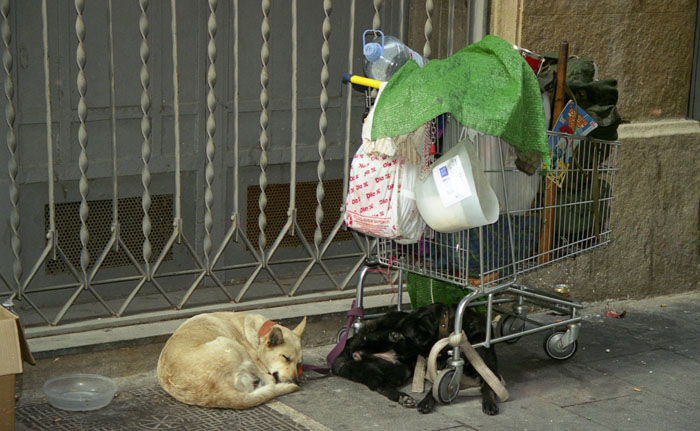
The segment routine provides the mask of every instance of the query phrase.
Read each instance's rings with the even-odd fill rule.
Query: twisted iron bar
[[[78,107],[77,110],[80,123],[78,133],[78,138],[80,147],[79,164],[80,173],[79,190],[81,197],[81,201],[79,211],[81,225],[80,230],[80,239],[82,247],[80,255],[80,264],[86,286],[89,282],[87,271],[90,261],[90,255],[87,247],[89,240],[89,232],[87,226],[87,221],[89,212],[87,198],[89,191],[87,175],[88,165],[87,149],[88,141],[86,122],[88,112],[86,100],[87,84],[85,72],[86,57],[87,57],[84,43],[85,39],[85,26],[83,18],[83,13],[85,4],[84,0],[75,0],[75,8],[77,13],[75,26],[78,43],[76,50],[76,60],[78,67],[78,72],[76,82],[79,95]]]
[[[431,47],[430,42],[433,30],[432,21],[432,17],[434,9],[434,5],[432,0],[426,0],[426,12],[427,16],[424,28],[424,34],[426,42],[425,42],[423,50],[423,57],[428,61],[431,57]]]
[[[383,5],[383,0],[373,0],[373,4],[374,10],[375,12],[373,16],[372,27],[374,29],[381,29],[381,17],[380,13]]]
[[[151,100],[149,91],[150,77],[148,62],[150,55],[148,39],[150,29],[148,15],[149,0],[139,0],[139,6],[141,11],[139,21],[139,29],[141,36],[140,48],[139,52],[141,63],[140,75],[141,93],[140,106],[142,114],[141,123],[141,132],[143,139],[141,149],[142,168],[141,177],[143,188],[141,203],[143,211],[142,228],[144,239],[142,247],[142,253],[147,279],[151,278],[150,264],[152,253],[152,246],[150,240],[152,226],[149,213],[151,205],[151,197],[150,190],[151,176],[149,165],[151,154],[151,120],[150,116]]]
[[[209,39],[207,51],[209,62],[207,77],[208,92],[206,101],[208,112],[206,127],[207,138],[206,147],[206,160],[205,177],[206,184],[205,195],[205,218],[204,222],[205,236],[203,243],[207,272],[211,272],[211,266],[210,255],[213,245],[211,237],[211,232],[213,224],[212,208],[214,197],[212,189],[212,185],[214,180],[214,167],[213,162],[215,155],[215,148],[214,137],[216,130],[215,112],[217,105],[215,90],[216,80],[216,70],[215,65],[217,54],[215,38],[217,30],[217,24],[215,11],[217,7],[217,0],[209,0],[209,6],[210,12],[208,20],[208,29]]]
[[[269,141],[267,130],[269,119],[267,108],[269,103],[269,97],[267,87],[269,80],[269,76],[267,66],[270,55],[269,43],[270,27],[269,19],[270,5],[270,0],[262,0],[262,7],[263,18],[261,26],[261,33],[263,40],[261,51],[261,58],[262,66],[260,74],[260,80],[261,86],[260,99],[261,107],[260,122],[261,130],[259,140],[261,152],[259,161],[260,171],[259,179],[260,195],[258,201],[259,212],[258,219],[259,234],[258,243],[261,254],[264,258],[267,243],[265,233],[267,222],[265,211],[267,204],[267,197],[265,192],[267,185],[266,169],[268,162],[267,153],[267,149]]]
[[[324,217],[324,213],[322,204],[325,196],[323,180],[325,176],[326,168],[324,160],[327,148],[326,137],[325,135],[328,127],[327,110],[329,102],[327,88],[329,80],[329,72],[328,65],[330,57],[330,51],[329,40],[331,32],[331,25],[330,16],[332,9],[332,0],[324,0],[324,18],[322,26],[323,40],[321,52],[321,56],[323,64],[321,71],[321,85],[320,104],[321,112],[319,120],[319,127],[320,137],[318,143],[318,149],[319,159],[317,167],[317,173],[318,181],[316,189],[316,195],[317,205],[315,214],[316,228],[314,234],[314,243],[317,260],[320,256],[320,252],[319,247],[323,239],[322,228]]]
[[[20,195],[17,180],[18,171],[17,154],[17,141],[14,127],[16,116],[14,104],[14,85],[12,77],[13,63],[11,48],[12,35],[9,16],[10,10],[10,0],[4,0],[0,6],[0,12],[3,18],[0,28],[4,45],[3,66],[5,72],[4,93],[6,100],[5,119],[7,126],[6,140],[9,153],[8,165],[9,183],[9,196],[11,205],[10,214],[10,226],[12,231],[11,246],[13,254],[13,275],[16,287],[18,290],[23,271],[20,257],[22,246],[19,232],[20,224],[19,201]]]

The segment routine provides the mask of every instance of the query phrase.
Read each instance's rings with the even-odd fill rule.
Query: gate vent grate
[[[80,269],[80,257],[82,246],[80,240],[80,219],[79,214],[80,202],[56,203],[55,212],[58,244],[65,254],[67,258],[76,269]],[[133,256],[140,264],[143,260],[142,249],[144,238],[142,228],[143,210],[141,204],[141,197],[132,197],[118,199],[118,216],[120,224],[120,237]],[[87,223],[89,235],[88,250],[90,254],[90,268],[94,264],[110,240],[112,233],[112,200],[92,200],[87,202],[89,213]],[[149,238],[152,246],[151,264],[156,260],[172,232],[173,208],[173,194],[151,196],[152,202],[149,212],[152,228]],[[121,248],[116,252],[110,249],[101,267],[119,267],[132,265],[127,255]],[[68,273],[68,268],[60,258],[46,261],[46,274]],[[49,206],[45,204],[45,233],[48,233],[50,224],[49,215]],[[172,260],[172,252],[168,251],[165,260]]]
[[[265,212],[267,219],[266,237],[269,246],[280,233],[288,220],[289,192],[289,183],[284,184],[269,184],[265,191],[268,203]],[[313,238],[316,227],[315,215],[317,203],[316,198],[316,190],[317,182],[297,182],[296,189],[297,221],[308,243],[313,245]],[[324,181],[325,196],[322,205],[324,213],[324,221],[321,227],[324,239],[329,235],[340,216],[340,212],[343,196],[343,179]],[[259,186],[248,186],[247,191],[247,202],[246,233],[253,246],[259,248],[258,239],[259,234],[258,219],[258,201],[260,194]],[[284,247],[296,247],[302,245],[296,233],[294,236],[286,235],[280,245]],[[348,241],[352,239],[351,233],[341,229],[336,235],[332,242]]]

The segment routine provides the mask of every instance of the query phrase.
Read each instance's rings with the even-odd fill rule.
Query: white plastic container
[[[117,389],[116,383],[110,378],[94,374],[71,374],[51,378],[44,383],[43,389],[49,403],[53,406],[60,409],[71,411],[85,411],[96,410],[106,406],[112,401]]]
[[[416,200],[419,212],[427,224],[435,231],[446,233],[456,232],[493,223],[497,221],[499,214],[499,204],[498,199],[486,177],[473,145],[466,140],[461,140],[459,144],[451,149],[441,157],[432,165],[430,175],[423,181],[416,182]]]
[[[364,55],[363,68],[365,76],[369,78],[381,81],[388,81],[394,73],[400,69],[406,62],[412,59],[417,63],[419,67],[423,67],[427,62],[421,55],[412,50],[398,39],[392,36],[385,36],[380,30],[366,30],[363,34],[363,53]],[[372,42],[367,42],[366,38],[368,33],[375,33],[377,37]]]

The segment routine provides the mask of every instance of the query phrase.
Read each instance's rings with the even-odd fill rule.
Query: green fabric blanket
[[[487,35],[479,42],[464,48],[449,58],[431,61],[422,68],[410,60],[389,80],[377,102],[371,134],[372,139],[398,136],[415,130],[422,124],[444,113],[449,113],[463,125],[483,133],[502,137],[517,150],[518,154],[541,154],[542,164],[549,170],[550,156],[546,133],[547,128],[538,81],[526,62],[508,42],[495,36]]]

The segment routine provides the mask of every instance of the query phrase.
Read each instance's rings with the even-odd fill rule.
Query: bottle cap
[[[373,43],[368,43],[364,45],[363,49],[363,53],[366,59],[371,62],[375,62],[382,56],[383,52],[383,47],[378,43],[371,42]]]
[[[363,32],[363,53],[366,59],[370,62],[375,62],[383,55],[384,51],[384,34],[379,30],[374,30],[370,29]],[[373,33],[378,36],[381,43],[374,42],[366,43],[366,37],[368,33]]]

